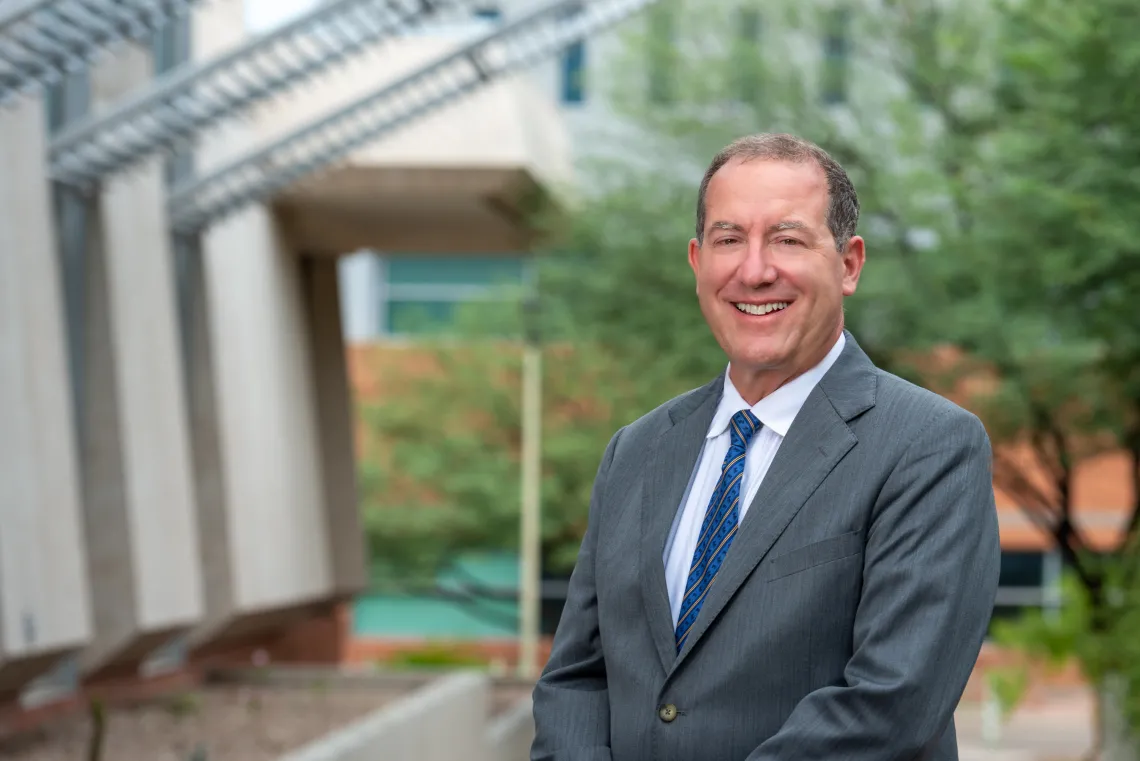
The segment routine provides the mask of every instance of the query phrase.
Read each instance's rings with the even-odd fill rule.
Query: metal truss
[[[66,75],[79,70],[89,64],[103,51],[121,41],[147,38],[171,19],[184,16],[198,0],[8,0],[0,3],[0,107],[19,96],[56,83]]]
[[[270,200],[275,194],[302,178],[336,163],[358,148],[477,89],[504,74],[554,55],[569,45],[614,24],[651,4],[656,0],[558,0],[500,27],[405,77],[230,164],[173,189],[168,201],[170,221],[176,233],[191,235],[249,205]]]
[[[62,131],[48,146],[53,178],[69,184],[84,185],[122,170],[157,151],[168,150],[195,137],[203,129],[234,116],[386,38],[398,34],[445,9],[467,7],[473,0],[335,0],[211,60],[174,69],[149,87],[103,114],[94,114]]]

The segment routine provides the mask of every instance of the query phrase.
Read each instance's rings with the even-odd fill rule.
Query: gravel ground
[[[210,686],[142,706],[108,708],[103,758],[107,761],[272,761],[278,757],[370,713],[408,691],[392,689],[332,688],[317,684],[310,687],[278,687]],[[0,741],[0,757],[6,761],[81,761],[86,758],[91,725],[86,717],[63,720],[25,736]],[[194,756],[199,747],[206,753]]]

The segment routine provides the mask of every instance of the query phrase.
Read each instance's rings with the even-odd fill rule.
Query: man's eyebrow
[[[727,230],[737,232],[743,232],[744,228],[739,224],[726,221],[715,221],[710,225],[710,229],[714,229]]]
[[[805,223],[798,221],[789,220],[787,221],[782,221],[768,227],[768,234],[782,231],[797,230],[809,231],[809,226]]]
[[[783,231],[797,230],[810,231],[810,226],[803,222],[792,220],[785,220],[769,226],[766,232],[770,234]],[[716,229],[737,232],[744,232],[744,227],[738,223],[717,220],[710,224],[710,229]]]

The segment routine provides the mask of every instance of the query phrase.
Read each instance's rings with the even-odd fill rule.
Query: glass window
[[[561,98],[563,103],[582,103],[585,99],[584,67],[585,63],[585,44],[582,40],[568,45],[561,56]],[[573,6],[564,14],[569,18],[582,12],[582,6]]]
[[[562,102],[567,103],[581,103],[585,100],[584,77],[585,43],[580,41],[570,45],[563,54],[562,61]]]
[[[384,332],[396,335],[428,335],[444,333],[456,327],[462,317],[461,307],[476,301],[495,300],[497,288],[517,288],[524,284],[527,274],[527,261],[520,256],[404,256],[387,256],[383,269],[385,273],[381,312]]]
[[[1001,564],[999,582],[999,587],[1041,587],[1045,584],[1044,567],[1044,554],[1040,552],[1019,552],[1003,550],[1001,554]]]
[[[157,29],[152,39],[153,70],[156,75],[161,74],[184,63],[189,59],[190,31],[190,25],[187,18],[174,18]]]
[[[396,285],[401,284],[482,285],[517,284],[522,282],[524,266],[523,258],[517,257],[490,257],[468,256],[440,257],[431,256],[389,256],[387,260],[388,284]]]

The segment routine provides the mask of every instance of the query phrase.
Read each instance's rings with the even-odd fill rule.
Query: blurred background
[[[593,476],[614,430],[721,371],[726,360],[702,321],[685,258],[700,177],[714,152],[742,133],[786,130],[818,142],[846,166],[860,194],[868,260],[858,294],[847,302],[848,325],[875,362],[978,413],[991,435],[1002,542],[1001,581],[990,634],[956,717],[964,759],[1140,759],[1140,272],[1140,12],[1132,0],[328,0],[0,0],[0,758],[257,761],[348,758],[520,760],[529,757],[529,688],[545,660],[585,524]]]

